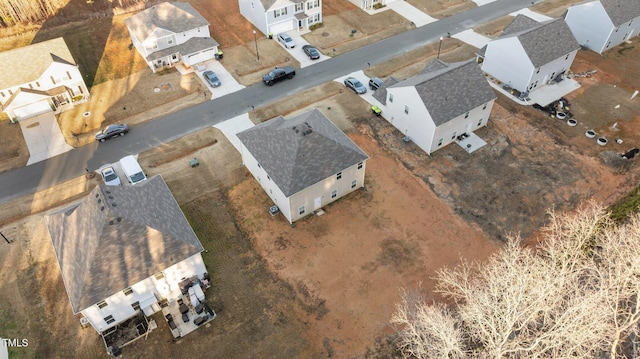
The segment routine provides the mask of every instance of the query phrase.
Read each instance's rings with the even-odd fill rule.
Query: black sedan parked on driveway
[[[311,60],[315,60],[320,58],[320,54],[315,47],[314,47],[310,45],[305,45],[301,48],[304,52]]]
[[[103,142],[107,139],[118,136],[124,136],[129,130],[128,124],[114,124],[108,126],[104,129],[95,135],[96,140]]]

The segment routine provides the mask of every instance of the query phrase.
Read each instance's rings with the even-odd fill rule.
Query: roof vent
[[[104,191],[108,194],[112,193],[108,190],[106,190]]]
[[[95,197],[98,198],[99,196],[98,192],[97,194],[96,192]]]
[[[116,219],[119,224],[121,221],[121,217],[117,217]]]
[[[114,223],[114,222],[112,219],[110,222],[109,220],[109,225],[113,225]]]
[[[111,195],[108,196],[109,199],[113,199],[114,197]]]
[[[101,201],[103,200],[99,198],[97,201],[99,203],[103,202]]]
[[[114,201],[112,204],[113,207],[116,207],[116,203]]]
[[[103,206],[101,206],[100,210],[103,211],[105,207]]]

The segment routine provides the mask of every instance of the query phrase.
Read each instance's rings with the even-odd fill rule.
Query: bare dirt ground
[[[545,221],[545,212],[550,206],[569,211],[589,198],[609,205],[637,184],[640,173],[636,160],[623,162],[617,154],[637,145],[640,140],[639,99],[630,100],[631,93],[640,86],[638,37],[602,56],[581,50],[572,68],[575,72],[596,69],[594,77],[578,79],[583,87],[568,96],[579,124],[576,128],[500,96],[487,127],[477,132],[489,145],[470,155],[453,143],[429,157],[413,145],[402,142],[402,135],[382,119],[371,115],[367,104],[335,82],[250,113],[256,123],[282,114],[286,116],[310,107],[318,107],[372,157],[367,163],[366,190],[359,191],[325,208],[325,215],[306,218],[291,228],[283,218],[268,215],[269,199],[242,166],[239,154],[216,129],[207,129],[140,155],[140,162],[149,174],[162,174],[207,250],[203,257],[213,277],[213,288],[206,293],[219,317],[208,326],[174,343],[163,320],[156,316],[160,329],[125,349],[125,355],[142,358],[166,357],[167,353],[218,357],[393,358],[392,331],[387,322],[399,297],[397,288],[419,289],[430,299],[434,299],[432,274],[436,268],[457,263],[460,257],[481,260],[497,249],[505,233],[521,233],[524,238],[532,237]],[[29,337],[29,348],[11,350],[12,357],[56,357],[93,358],[105,356],[103,343],[92,329],[81,329],[77,318],[72,315],[42,217],[42,212],[80,198],[100,181],[82,177],[19,201],[0,206],[0,231],[15,242],[0,245],[0,333],[11,338]],[[433,44],[386,64],[373,65],[368,74],[405,78],[416,74],[436,53]],[[446,61],[466,60],[475,50],[452,39],[443,44],[441,58]],[[604,148],[584,136],[585,129],[594,129],[611,140]],[[188,162],[193,156],[200,159],[201,166],[190,169]],[[160,109],[137,116],[154,116]],[[615,143],[614,138],[624,139],[623,145]],[[108,106],[114,111],[125,104]],[[27,212],[40,214],[22,218]]]

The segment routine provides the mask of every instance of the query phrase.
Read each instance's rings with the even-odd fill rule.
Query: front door
[[[314,199],[314,211],[320,209],[321,207],[321,196]]]

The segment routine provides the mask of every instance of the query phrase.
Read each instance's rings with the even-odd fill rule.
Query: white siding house
[[[322,22],[322,0],[239,0],[239,5],[240,13],[248,20],[259,30],[266,35],[270,34],[274,35],[296,29],[308,29],[311,25]]]
[[[98,186],[84,199],[78,203],[46,217],[47,226],[70,303],[74,314],[80,313],[96,331],[102,335],[119,324],[137,315],[140,311],[148,317],[160,310],[159,302],[165,299],[170,301],[182,294],[178,284],[185,278],[204,278],[206,270],[201,254],[203,248],[161,176],[155,176],[136,186]]]
[[[350,2],[362,9],[365,10],[371,10],[376,6],[384,6],[393,2],[398,1],[396,0],[350,0]]]
[[[421,73],[402,82],[390,77],[372,96],[380,102],[384,118],[423,150],[429,154],[455,141],[459,135],[468,134],[486,125],[496,96],[476,62],[472,60],[449,64],[437,59],[429,63]]]
[[[579,44],[601,54],[607,50],[616,46],[640,32],[640,1],[636,0],[596,0],[589,1],[569,7],[564,16],[567,23]]]
[[[364,186],[365,167],[368,156],[325,116],[317,108],[288,119],[280,116],[260,124],[237,134],[241,142],[241,153],[244,164],[286,218],[291,223],[310,214],[324,206]]]
[[[89,99],[90,95],[82,76],[70,52],[64,39],[58,38],[3,52],[0,52],[0,62],[4,69],[0,74],[0,104],[3,110],[12,121],[16,121],[52,111],[57,114]]]
[[[564,74],[569,70],[580,46],[563,18],[554,19],[541,23],[523,15],[517,15],[511,23],[506,27],[498,38],[488,42],[478,53],[478,61],[481,65],[482,70],[505,85],[520,92],[522,97]]]
[[[210,35],[208,21],[197,12],[189,3],[179,2],[164,2],[153,6],[130,17],[125,20],[133,45],[145,60],[153,72],[166,67],[172,67],[179,64],[189,67],[201,62],[213,59],[218,52],[218,43]]]

